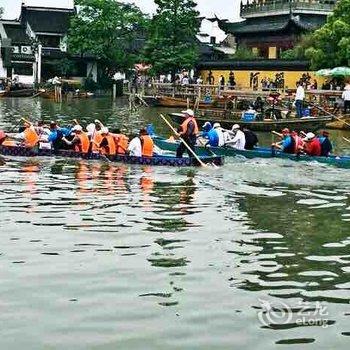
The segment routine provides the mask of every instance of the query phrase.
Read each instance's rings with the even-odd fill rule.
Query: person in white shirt
[[[296,113],[298,118],[302,118],[303,114],[303,106],[305,95],[305,90],[301,82],[297,82],[297,88],[296,92],[295,101]]]
[[[139,136],[135,136],[129,143],[127,151],[128,151],[130,156],[141,157],[142,155],[142,149],[141,140]]]
[[[218,145],[219,147],[224,146],[225,142],[225,138],[223,129],[219,123],[215,123],[213,126],[213,129],[215,129],[218,135],[219,140]]]
[[[227,145],[234,148],[238,150],[244,150],[245,148],[246,140],[244,132],[240,130],[240,126],[237,124],[233,125],[230,135],[231,133],[231,140],[229,140],[226,142],[226,146]]]
[[[344,89],[344,90],[342,94],[342,98],[344,102],[344,114],[347,114],[348,109],[350,112],[350,84],[347,84]]]

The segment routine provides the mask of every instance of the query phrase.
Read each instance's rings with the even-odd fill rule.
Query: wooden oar
[[[178,136],[180,140],[199,163],[200,165],[204,167],[208,167],[208,165],[203,162],[192,149],[183,139],[174,128],[166,118],[161,114],[160,115],[161,117],[164,121],[166,123],[176,136]]]
[[[349,139],[345,137],[342,138],[347,142],[350,143],[350,139]]]
[[[350,127],[350,124],[348,123],[344,120],[338,117],[334,114],[327,111],[321,107],[320,107],[315,104],[311,102],[308,102],[308,104],[327,114],[330,116],[331,116],[335,119],[342,122],[346,125]]]

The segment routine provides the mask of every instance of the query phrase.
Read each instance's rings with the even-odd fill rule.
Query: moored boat
[[[201,117],[197,117],[196,120],[201,127],[205,122],[209,121],[213,123],[217,122],[220,123],[223,128],[230,129],[235,124],[239,124],[243,128],[247,128],[253,131],[261,131],[270,132],[274,130],[281,130],[284,128],[288,128],[292,130],[301,131],[315,131],[321,129],[325,127],[327,123],[331,122],[333,118],[330,116],[325,116],[321,117],[311,117],[303,118],[281,119],[275,120],[253,121],[244,121],[240,119],[218,119],[212,120],[207,118]],[[181,124],[185,118],[183,114],[179,113],[170,113],[170,118],[176,123]]]
[[[189,103],[188,103],[186,98],[173,97],[169,96],[147,96],[142,98],[147,102],[148,105],[153,106],[163,107],[174,108],[187,108],[188,104],[191,107],[197,106],[197,108],[204,109],[209,108],[213,108],[213,102],[207,102],[201,101],[198,103],[190,98]]]
[[[0,92],[0,97],[30,97],[34,95],[35,91],[34,89],[21,89],[17,90],[13,90],[3,91],[1,94]]]
[[[139,157],[124,155],[106,156],[102,156],[98,153],[90,153],[86,154],[68,150],[59,150],[57,153],[52,150],[34,148],[33,149],[17,146],[6,146],[0,145],[0,154],[9,156],[32,157],[55,157],[74,158],[90,160],[99,160],[106,161],[106,157],[110,162],[133,164],[144,165],[167,166],[185,167],[200,166],[199,162],[194,158],[185,157],[181,158],[177,158],[173,156],[154,155],[153,157]],[[200,157],[201,161],[206,164],[214,164],[221,167],[224,163],[224,158],[221,156],[211,156],[205,155]]]
[[[248,159],[259,158],[275,158],[288,159],[296,161],[304,161],[309,162],[316,161],[320,163],[337,166],[343,168],[350,168],[350,156],[337,156],[333,155],[328,157],[315,157],[299,154],[287,154],[273,148],[256,148],[252,150],[239,150],[229,147],[210,147],[209,149],[203,146],[195,146],[195,152],[200,156],[211,155],[215,154],[215,155],[228,157],[243,156]],[[172,142],[160,137],[154,137],[153,139],[156,145],[163,150],[175,152],[178,146],[178,142]]]

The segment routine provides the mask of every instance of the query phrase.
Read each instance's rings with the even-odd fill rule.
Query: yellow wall
[[[231,70],[234,72],[236,83],[236,89],[245,89],[250,88],[250,72],[260,72],[259,79],[259,90],[261,87],[261,81],[264,77],[269,78],[274,80],[276,73],[284,72],[285,88],[296,88],[296,82],[301,78],[303,73],[308,73],[311,77],[311,82],[316,79],[319,89],[325,80],[325,78],[315,76],[314,72],[310,71],[280,71],[282,70],[274,71],[252,70]],[[225,78],[226,83],[227,85],[228,81],[230,70],[217,70],[211,69],[212,73],[215,79],[215,83],[213,84],[218,84],[219,78],[222,74]],[[200,73],[205,85],[207,81],[209,70],[202,70]]]

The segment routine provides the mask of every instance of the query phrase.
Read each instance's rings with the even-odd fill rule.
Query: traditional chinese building
[[[20,18],[17,20],[0,20],[1,55],[0,64],[0,78],[6,77],[9,78],[18,77],[19,81],[25,84],[39,83],[55,76],[62,76],[63,65],[71,77],[75,78],[92,77],[96,82],[97,78],[97,63],[93,56],[86,55],[82,56],[74,55],[70,55],[67,51],[67,34],[69,29],[70,17],[75,14],[75,9],[37,7],[27,6],[22,3]]]
[[[225,20],[219,21],[220,28],[226,32],[234,35],[238,48],[243,46],[251,49],[259,57],[271,59],[278,59],[283,51],[293,47],[300,36],[308,32],[316,30],[324,24],[328,15],[332,13],[337,0],[248,0],[241,2],[240,9],[240,15],[244,20],[240,22],[231,23]]]

